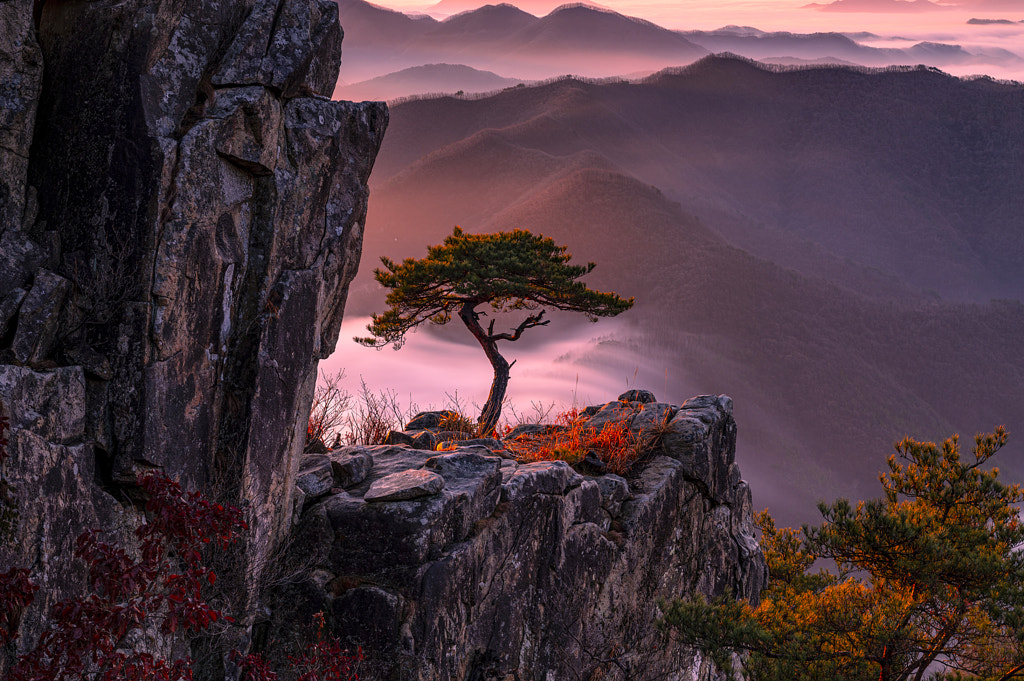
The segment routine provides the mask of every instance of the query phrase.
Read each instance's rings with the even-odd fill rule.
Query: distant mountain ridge
[[[440,112],[457,108],[453,99],[415,105],[424,111],[414,135],[392,130],[390,140],[399,147],[379,160],[374,172],[378,182],[432,150],[437,152],[477,130],[506,129],[531,147],[561,154],[594,153],[685,204],[721,212],[715,205],[728,206],[728,217],[718,221],[718,229],[732,242],[773,259],[788,258],[785,247],[772,252],[773,240],[759,241],[766,228],[814,243],[838,256],[896,276],[919,290],[932,289],[949,298],[982,300],[1024,296],[1024,193],[1019,191],[1024,165],[1024,86],[982,80],[965,81],[923,68],[873,72],[862,69],[820,68],[774,71],[739,58],[712,57],[681,69],[666,70],[639,83],[590,85],[571,80],[504,94],[469,107],[489,112],[473,119],[472,128],[452,127]],[[926,235],[942,230],[945,241],[932,241]],[[789,267],[804,268],[799,260],[784,260]],[[556,105],[540,94],[557,92]]]
[[[796,34],[787,32],[766,32],[750,27],[726,27],[712,31],[671,31],[644,20],[585,3],[563,4],[540,18],[509,3],[476,7],[439,21],[428,16],[412,17],[359,0],[337,0],[346,37],[343,77],[348,83],[364,81],[425,64],[458,64],[523,80],[540,80],[568,74],[597,78],[651,73],[663,68],[686,65],[710,53],[730,52],[750,58],[786,63],[819,62],[850,63],[873,67],[900,64],[952,67],[976,66],[982,72],[987,64],[1024,66],[1022,57],[1000,48],[965,48],[955,44],[924,42],[905,48],[867,46],[858,42],[856,37],[839,33]],[[433,91],[413,86],[407,95]]]
[[[483,70],[491,70],[530,80],[573,72],[594,77],[654,69],[667,64],[685,64],[709,53],[679,34],[646,21],[582,3],[563,5],[543,17],[537,17],[508,4],[488,5],[456,15],[439,22],[430,18],[414,19],[360,0],[337,0],[346,35],[346,59],[343,73],[347,82],[362,80],[426,63],[459,63]]]
[[[455,94],[489,92],[522,84],[521,80],[502,77],[492,72],[476,70],[464,65],[450,64],[429,64],[421,66],[411,67],[398,72],[354,84],[339,84],[335,91],[335,97],[354,101],[393,100],[406,96],[410,92]]]

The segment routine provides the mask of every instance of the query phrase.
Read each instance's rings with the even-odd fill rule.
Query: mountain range
[[[463,65],[511,79],[535,81],[568,74],[594,78],[648,75],[663,68],[683,66],[711,53],[729,52],[755,59],[794,64],[812,62],[853,63],[869,67],[908,64],[984,71],[988,65],[1024,66],[1024,60],[1014,52],[991,46],[966,48],[958,44],[926,41],[904,47],[879,47],[866,45],[847,34],[767,32],[748,27],[726,27],[712,31],[672,31],[643,20],[589,4],[564,4],[540,18],[510,4],[488,5],[457,14],[441,21],[426,15],[407,15],[359,0],[337,0],[345,33],[343,79],[335,96],[343,98],[354,96],[347,86],[414,67],[433,64]],[[462,82],[453,80],[452,91],[479,92],[480,88],[469,79]],[[432,82],[418,88],[413,84],[395,96],[435,92]]]
[[[756,484],[758,506],[768,505],[786,523],[812,521],[818,497],[876,495],[876,478],[894,441],[906,435],[935,440],[957,431],[967,436],[1000,424],[1024,433],[1024,275],[1024,118],[1024,87],[987,81],[964,81],[924,68],[873,72],[839,68],[773,70],[739,58],[707,57],[686,68],[662,72],[640,82],[594,83],[568,78],[472,100],[447,97],[404,102],[395,107],[373,177],[362,270],[350,293],[347,315],[380,311],[384,298],[369,272],[378,257],[418,257],[458,224],[470,232],[529,228],[566,244],[578,260],[598,262],[587,283],[637,298],[636,308],[622,317],[629,329],[611,348],[647,363],[681,399],[697,393],[729,393],[736,401],[744,473]],[[1024,440],[1016,438],[1001,463],[1011,474],[1024,475]],[[580,356],[566,361],[600,362],[599,358]]]
[[[489,5],[439,21],[426,16],[411,17],[358,0],[338,0],[346,46],[343,76],[348,83],[427,63],[458,63],[519,78],[538,79],[569,73],[591,76],[626,73],[657,68],[669,64],[686,64],[708,53],[707,49],[697,46],[680,34],[644,21],[588,5],[565,5],[540,18],[507,4]]]

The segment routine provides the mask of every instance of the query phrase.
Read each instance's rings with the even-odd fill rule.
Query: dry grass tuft
[[[479,426],[475,421],[458,411],[448,410],[443,416],[439,423],[439,430],[461,434],[471,438],[479,437]]]

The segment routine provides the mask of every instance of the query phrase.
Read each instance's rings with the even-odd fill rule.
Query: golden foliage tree
[[[907,439],[897,444],[886,473],[880,475],[885,497],[852,505],[846,499],[819,506],[825,522],[816,527],[778,529],[766,511],[758,516],[771,580],[757,607],[725,596],[708,602],[698,598],[675,602],[666,609],[664,623],[678,636],[709,653],[719,666],[755,680],[870,680],[891,681],[974,678],[998,681],[1024,677],[1024,534],[1019,505],[1024,498],[1020,486],[1003,484],[997,468],[983,468],[1008,439],[1003,427],[976,437],[972,461],[962,461],[956,435],[939,445]],[[837,569],[812,570],[818,558],[831,560]]]

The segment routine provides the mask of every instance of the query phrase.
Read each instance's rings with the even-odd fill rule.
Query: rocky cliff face
[[[0,400],[12,415],[11,458],[4,473],[14,487],[21,520],[12,540],[0,548],[0,566],[31,565],[45,603],[63,596],[73,539],[84,527],[129,521],[117,499],[138,470],[159,466],[186,485],[247,508],[253,530],[240,567],[257,577],[269,551],[290,525],[290,509],[318,361],[333,350],[360,252],[369,174],[388,120],[384,104],[329,101],[340,67],[342,31],[331,0],[180,0],[103,2],[6,0],[0,3]]]
[[[453,451],[439,452],[402,445],[350,447],[306,458],[298,483],[304,507],[289,558],[305,570],[267,599],[273,613],[266,624],[270,640],[288,641],[289,627],[319,611],[329,614],[337,635],[363,647],[372,667],[386,678],[434,680],[535,679],[707,679],[712,671],[657,629],[658,602],[693,593],[716,595],[727,590],[756,602],[767,576],[765,562],[754,536],[750,491],[735,462],[736,426],[729,397],[698,396],[679,406],[657,403],[649,393],[636,391],[588,412],[593,428],[617,421],[640,433],[665,423],[659,446],[625,478],[609,474],[581,475],[563,461],[517,464],[500,445],[463,445]]]
[[[735,426],[728,397],[702,397],[674,407],[639,392],[590,411],[592,425],[618,420],[639,431],[668,419],[660,448],[629,477],[581,475],[562,462],[518,465],[492,440],[440,453],[415,447],[435,444],[436,434],[421,429],[393,436],[400,445],[342,450],[304,459],[300,456],[317,364],[334,346],[361,243],[369,174],[388,119],[384,105],[328,101],[338,72],[342,35],[331,0],[117,0],[0,0],[0,399],[12,420],[10,459],[0,473],[12,486],[18,522],[0,535],[0,569],[29,565],[41,590],[21,626],[27,642],[49,604],[76,591],[80,576],[71,557],[75,537],[86,527],[129,530],[135,519],[126,495],[138,470],[159,467],[190,487],[246,508],[252,532],[237,556],[232,609],[270,651],[319,610],[328,613],[336,633],[365,645],[376,670],[397,679],[690,678],[702,671],[689,652],[657,632],[657,601],[695,592],[733,591],[755,600],[765,579],[764,562],[752,534],[750,493],[734,462]],[[256,592],[271,585],[261,606]]]

